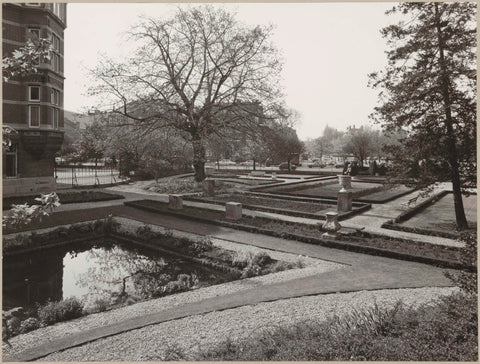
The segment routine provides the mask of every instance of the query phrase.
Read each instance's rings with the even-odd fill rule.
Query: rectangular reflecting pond
[[[74,296],[85,302],[85,308],[100,299],[113,301],[120,296],[135,296],[143,299],[162,296],[184,290],[185,288],[198,287],[226,282],[236,278],[232,274],[216,270],[177,256],[148,248],[102,239],[98,241],[76,244],[74,248],[67,246],[46,249],[26,254],[3,256],[3,311],[15,307],[31,307],[49,301],[56,301]]]

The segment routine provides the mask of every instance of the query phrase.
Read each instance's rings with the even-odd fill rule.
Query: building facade
[[[3,81],[3,103],[2,122],[16,131],[11,138],[11,146],[3,152],[3,195],[22,195],[55,190],[54,165],[56,152],[61,148],[64,131],[63,93],[64,87],[64,31],[66,27],[66,3],[2,3],[2,22],[3,36],[2,41],[3,57],[11,56],[14,51],[25,45],[29,39],[44,38],[49,39],[51,43],[50,57],[36,59],[37,72],[26,75],[18,75]]]

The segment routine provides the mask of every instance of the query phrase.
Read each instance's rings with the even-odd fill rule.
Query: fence
[[[79,164],[55,164],[55,177],[57,186],[73,187],[82,186],[95,186],[116,184],[122,182],[125,178],[120,176],[117,168],[111,166]]]

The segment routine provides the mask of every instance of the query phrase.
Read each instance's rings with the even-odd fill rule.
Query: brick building
[[[18,131],[12,138],[12,146],[3,152],[3,195],[19,195],[53,190],[55,186],[54,171],[54,155],[62,145],[64,130],[63,96],[64,82],[64,31],[66,27],[66,3],[2,3],[2,23],[3,35],[2,42],[3,56],[10,56],[14,50],[23,46],[29,38],[50,38],[52,49],[49,59],[38,59],[37,72],[24,76],[16,76],[3,82],[3,106],[2,123]]]

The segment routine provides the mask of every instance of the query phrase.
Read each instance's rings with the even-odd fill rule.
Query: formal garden
[[[69,115],[58,96],[64,92],[52,89],[53,116],[51,126],[65,132],[63,145],[36,153],[35,138],[49,145],[51,129],[40,116],[46,94],[40,86],[28,86],[28,126],[39,129],[27,131],[9,116],[21,109],[9,97],[2,142],[6,165],[3,178],[12,184],[31,178],[23,197],[17,188],[3,197],[2,292],[3,361],[48,361],[69,362],[92,361],[478,361],[478,284],[476,120],[475,3],[428,3],[399,3],[382,13],[405,19],[381,29],[387,63],[382,71],[368,70],[368,87],[378,91],[377,104],[360,113],[353,102],[347,109],[334,104],[344,96],[364,103],[354,77],[346,72],[347,87],[333,68],[304,63],[308,57],[298,52],[311,80],[299,77],[304,91],[317,83],[318,72],[327,69],[337,80],[302,95],[316,111],[295,110],[285,102],[294,92],[283,71],[296,54],[277,47],[274,26],[244,24],[227,5],[180,6],[169,14],[139,19],[123,45],[129,56],[117,59],[107,54],[89,70],[88,93],[97,100],[97,105],[88,105],[87,126]],[[38,61],[53,55],[56,70],[66,70],[60,38],[42,39],[40,29],[28,27],[25,45],[7,49],[2,76],[8,92],[52,67]],[[3,4],[4,15],[41,13],[56,23],[59,7],[34,4]],[[36,160],[51,159],[56,171],[48,187],[35,176]],[[340,64],[348,57],[327,58],[337,50],[329,49],[324,60]],[[307,125],[324,128],[321,135],[314,135],[301,124]],[[385,26],[384,19],[371,7],[368,14]],[[338,19],[358,12],[349,4]],[[277,8],[268,8],[272,19],[279,15]],[[311,8],[316,22],[324,15]],[[71,12],[69,27],[78,14]],[[7,29],[14,23],[4,17]]]

